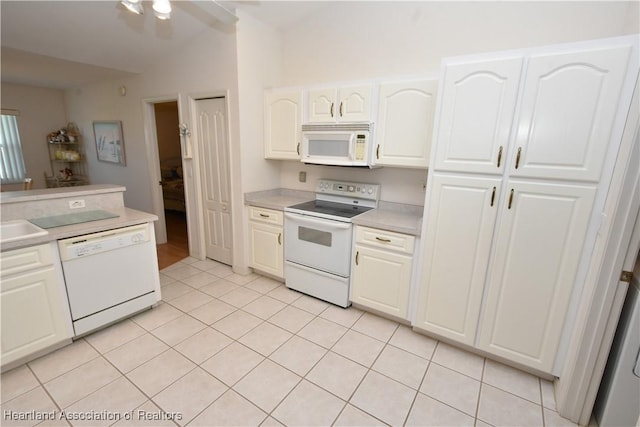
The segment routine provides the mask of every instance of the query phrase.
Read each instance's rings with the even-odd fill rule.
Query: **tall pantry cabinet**
[[[586,262],[611,176],[611,165],[616,153],[631,98],[625,90],[638,77],[637,36],[468,58],[456,58],[444,62],[425,212],[423,258],[419,300],[414,326],[474,347],[539,371],[552,373],[572,296],[582,263]]]

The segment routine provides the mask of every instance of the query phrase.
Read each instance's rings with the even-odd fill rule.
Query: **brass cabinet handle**
[[[377,240],[384,243],[390,243],[391,241],[390,239],[378,237],[376,235],[376,240]]]
[[[332,119],[334,116],[334,104],[332,101],[330,112]]]
[[[516,161],[515,168],[516,169],[518,169],[521,155],[521,147],[519,147],[517,151]]]
[[[376,153],[376,159],[379,159],[380,144],[377,144]]]
[[[282,233],[279,233],[278,236],[278,244],[281,245],[282,245],[282,239],[281,241],[282,235]]]
[[[359,265],[359,251],[356,252],[355,261],[356,265]]]
[[[340,117],[344,116],[343,115],[343,102],[341,101],[339,110],[340,114]]]
[[[491,202],[490,206],[493,207],[494,205],[496,191],[496,187],[494,186],[492,191]]]
[[[266,214],[261,213],[259,215],[264,218],[268,218],[271,216]]]
[[[513,198],[514,194],[514,189],[511,189],[510,194],[508,206],[508,209],[511,209],[512,205]]]
[[[503,149],[503,146],[500,146],[497,160],[497,167],[499,168],[501,165],[501,161]]]
[[[298,155],[300,155],[300,144],[298,141],[296,149]]]

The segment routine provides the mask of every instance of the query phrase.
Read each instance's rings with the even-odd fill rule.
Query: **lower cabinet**
[[[284,241],[283,232],[283,213],[280,211],[256,207],[249,207],[249,227],[250,249],[250,267],[279,278],[283,278],[284,266],[284,254],[283,245]]]
[[[353,302],[396,317],[408,320],[409,300],[415,238],[409,235],[359,226],[355,226],[354,261],[352,265],[351,300]]]
[[[55,242],[52,243],[0,253],[1,276],[0,295],[1,319],[1,359],[3,367],[31,355],[70,339],[73,333],[63,277]]]

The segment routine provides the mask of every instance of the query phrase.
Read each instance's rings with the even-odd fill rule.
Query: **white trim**
[[[638,191],[640,187],[640,166],[637,161],[638,150],[640,150],[640,96],[636,68],[635,92],[633,97],[606,202],[602,213],[603,223],[592,254],[592,263],[586,278],[576,319],[574,333],[571,338],[562,374],[556,382],[556,398],[558,410],[562,416],[582,425],[588,424],[593,406],[613,337],[612,322],[617,322],[621,308],[619,294],[617,300],[619,276],[624,259],[629,251],[638,250],[637,243],[635,248],[630,247],[632,228],[635,222],[640,206]]]
[[[166,224],[164,213],[164,204],[162,192],[162,188],[158,183],[162,180],[159,161],[159,151],[157,142],[156,127],[154,104],[166,102],[177,101],[179,113],[179,122],[181,121],[180,114],[180,103],[179,94],[171,95],[142,99],[144,133],[150,183],[150,192],[152,197],[153,213],[158,216],[158,220],[155,225],[155,238],[157,244],[162,244],[167,242]]]

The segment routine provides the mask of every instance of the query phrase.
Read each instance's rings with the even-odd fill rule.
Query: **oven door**
[[[285,212],[285,259],[291,262],[348,278],[350,271],[350,258],[352,235],[352,223],[320,218],[307,215]]]

